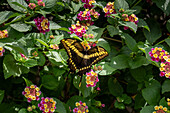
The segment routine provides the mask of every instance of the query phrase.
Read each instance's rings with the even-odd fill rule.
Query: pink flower
[[[48,19],[43,16],[40,18],[38,17],[34,19],[35,24],[37,27],[37,28],[40,32],[41,33],[45,34],[45,33],[50,31],[49,27],[50,23],[49,23]]]
[[[122,16],[124,21],[134,22],[136,25],[137,26],[138,21],[139,23],[138,19],[135,14],[131,14],[129,17],[127,14],[123,14]],[[126,26],[125,27],[124,25],[124,30],[126,30],[130,28]]]
[[[160,75],[161,77],[165,76],[165,77],[170,79],[170,63],[168,62],[163,63],[165,62],[163,62],[159,65],[161,66],[160,69]]]
[[[81,101],[75,103],[76,108],[73,109],[73,113],[88,113],[89,112],[88,107],[86,104],[87,103],[84,103]]]
[[[98,81],[99,83],[98,74],[91,69],[91,71],[85,74],[87,75],[86,78],[86,87],[95,87],[97,83]]]
[[[3,56],[3,54],[5,51],[6,50],[2,47],[0,47],[0,56]]]
[[[24,54],[20,53],[21,57],[27,60],[28,59]]]
[[[33,3],[29,3],[28,7],[31,9],[33,9],[37,6]]]
[[[38,3],[39,6],[41,6],[45,7],[45,3],[41,0],[39,0]]]
[[[72,26],[68,29],[72,32],[68,32],[71,34],[75,33],[78,37],[82,37],[83,35],[84,34],[85,34],[87,29],[89,28],[86,26],[81,25],[79,21],[76,22],[78,23],[71,25]]]
[[[160,47],[155,47],[154,49],[153,47],[149,53],[149,57],[150,56],[152,61],[153,61],[160,62],[158,61],[164,62],[165,61],[164,57],[167,58],[165,56],[169,55],[168,54],[168,52],[164,50]]]
[[[41,100],[42,101],[38,104],[38,108],[39,107],[41,111],[44,111],[41,113],[54,113],[56,108],[56,101],[53,100],[53,98],[45,97],[47,98],[42,97]]]
[[[31,102],[33,100],[37,100],[38,102],[39,98],[40,94],[41,96],[41,92],[39,88],[35,85],[31,85],[31,86],[25,88],[23,92],[22,93],[27,99],[28,102]]]
[[[108,2],[106,6],[106,7],[103,8],[104,13],[105,11],[105,16],[108,16],[109,18],[110,14],[116,14],[116,11],[114,6],[114,2]]]
[[[98,86],[97,89],[99,92],[101,90]]]
[[[84,6],[85,9],[90,9],[94,7],[95,6],[91,4],[96,3],[96,1],[94,0],[82,0],[83,3],[85,3]]]
[[[8,31],[6,30],[2,30],[4,31],[0,31],[0,39],[3,38],[4,38],[8,37]]]
[[[84,21],[91,20],[91,15],[89,9],[84,10],[86,11],[80,11],[80,12],[77,16],[77,18],[81,21],[86,20]]]

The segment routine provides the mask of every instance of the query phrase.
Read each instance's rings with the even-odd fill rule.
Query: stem
[[[11,24],[19,21],[23,19],[22,18],[26,17],[25,16],[25,15],[15,20],[5,24],[4,26],[7,26]]]
[[[131,8],[132,8],[140,3],[142,0],[139,0],[138,2],[134,4]]]
[[[166,40],[163,40],[161,41],[154,45],[158,45],[164,42]]]

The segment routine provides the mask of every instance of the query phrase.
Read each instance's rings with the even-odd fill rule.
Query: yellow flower
[[[31,90],[32,89],[36,87],[33,85],[30,86]]]
[[[159,106],[155,106],[154,108],[155,110],[159,110]]]

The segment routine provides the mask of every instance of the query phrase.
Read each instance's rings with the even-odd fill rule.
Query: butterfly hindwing
[[[68,62],[69,67],[71,72],[76,72],[77,70],[80,75],[81,75],[90,70],[92,65],[96,64],[97,62],[101,60],[105,57],[108,56],[108,52],[103,48],[99,46],[93,47],[91,49],[87,50],[85,50],[79,41],[75,39],[65,39],[61,40],[61,41],[64,46],[65,50],[66,50],[69,57]]]

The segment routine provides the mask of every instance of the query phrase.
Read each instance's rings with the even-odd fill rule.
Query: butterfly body
[[[91,69],[92,65],[96,64],[97,62],[101,60],[107,56],[108,56],[108,52],[102,47],[98,46],[93,47],[89,49],[83,47],[80,41],[76,40],[77,39],[73,39],[67,38],[69,39],[62,39],[61,42],[63,45],[67,53],[69,58],[67,62],[68,62],[68,65],[70,69],[70,72],[74,72],[72,73],[78,72],[79,75],[82,75],[87,72]]]

